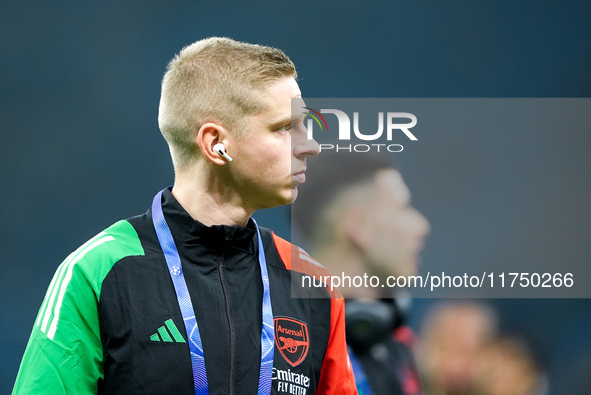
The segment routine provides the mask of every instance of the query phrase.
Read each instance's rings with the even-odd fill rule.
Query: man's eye
[[[287,132],[291,131],[292,126],[291,125],[292,124],[286,125],[276,130],[279,132]]]

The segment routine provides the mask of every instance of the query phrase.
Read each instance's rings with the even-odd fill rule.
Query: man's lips
[[[305,172],[305,170],[302,170],[302,171],[295,173],[292,176],[293,180],[294,180],[298,183],[304,183],[306,179]]]

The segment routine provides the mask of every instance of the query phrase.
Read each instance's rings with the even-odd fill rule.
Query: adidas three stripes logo
[[[164,342],[171,342],[186,343],[184,338],[176,326],[172,319],[165,320],[165,325],[159,328],[156,333],[155,333],[150,336],[150,340],[157,342],[163,341]]]

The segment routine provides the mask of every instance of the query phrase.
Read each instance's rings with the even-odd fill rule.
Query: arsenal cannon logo
[[[277,347],[286,361],[293,367],[295,367],[301,363],[307,356],[309,348],[309,341],[307,324],[292,318],[278,317],[274,318],[275,338],[275,342]]]

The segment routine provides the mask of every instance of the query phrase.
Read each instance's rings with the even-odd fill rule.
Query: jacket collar
[[[198,221],[193,219],[177,200],[168,187],[163,193],[162,207],[167,222],[170,228],[176,243],[189,247],[198,244],[212,250],[219,250],[229,246],[237,248],[255,253],[256,228],[252,219],[250,219],[246,227],[241,226],[219,225],[207,226]]]

